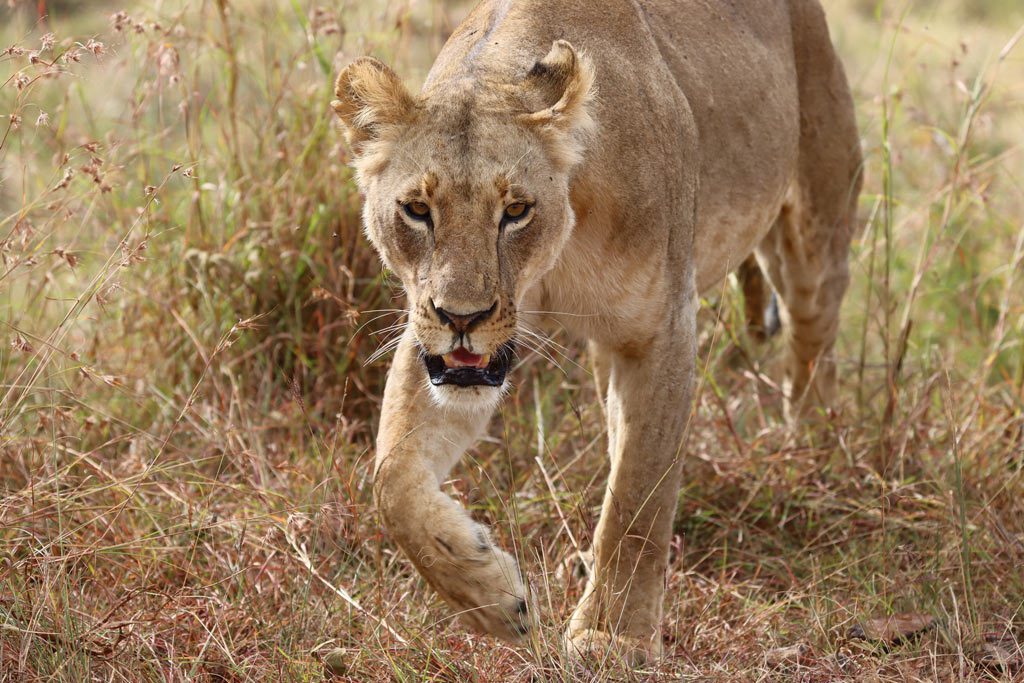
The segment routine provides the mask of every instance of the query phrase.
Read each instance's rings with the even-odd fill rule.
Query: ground
[[[558,333],[547,357],[527,356],[513,374],[517,385],[482,442],[445,485],[521,557],[542,608],[542,627],[527,648],[465,633],[384,535],[370,496],[372,442],[388,357],[367,362],[400,319],[401,291],[362,239],[350,169],[328,107],[337,67],[366,52],[384,58],[416,85],[465,6],[434,1],[344,0],[318,8],[303,0],[177,0],[110,8],[106,3],[50,2],[43,22],[34,1],[0,9],[0,471],[0,681],[323,680],[327,653],[337,680],[455,681],[698,680],[1009,680],[1021,674],[1024,633],[1024,138],[1024,7],[1014,0],[829,1],[826,9],[855,93],[866,158],[866,184],[840,341],[840,403],[820,435],[784,426],[772,347],[755,346],[743,333],[741,294],[731,280],[707,297],[701,313],[700,391],[687,443],[686,485],[680,496],[665,623],[665,660],[649,670],[581,672],[567,666],[558,636],[581,589],[570,570],[572,552],[589,544],[606,472],[603,431],[585,351]],[[877,619],[908,612],[931,626],[907,638],[854,637]]]

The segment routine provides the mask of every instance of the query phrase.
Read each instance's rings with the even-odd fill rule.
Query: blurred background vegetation
[[[358,199],[328,104],[337,69],[362,53],[388,60],[415,87],[470,3],[430,1],[180,0],[124,4],[33,0],[0,6],[0,658],[0,680],[304,680],[320,676],[322,652],[342,646],[351,680],[496,680],[573,679],[562,667],[556,635],[579,590],[555,570],[591,530],[604,474],[602,428],[582,348],[556,334],[580,359],[555,368],[543,359],[525,358],[492,433],[446,486],[521,554],[547,609],[547,626],[528,653],[486,642],[456,628],[380,532],[369,492],[371,446],[387,362],[365,363],[401,316],[401,288],[385,273],[361,234]],[[904,680],[1013,675],[1013,663],[992,667],[972,656],[995,641],[1019,656],[1024,595],[1024,262],[1024,7],[1016,0],[824,1],[854,91],[867,161],[862,238],[857,242],[840,346],[842,403],[823,444],[784,429],[771,352],[743,338],[742,301],[733,281],[706,295],[700,354],[705,368],[693,429],[667,608],[667,675],[731,679],[780,674],[763,654],[777,645],[806,641],[809,651],[788,675]],[[935,616],[940,626],[904,650],[850,646],[847,627],[866,616],[910,610]]]

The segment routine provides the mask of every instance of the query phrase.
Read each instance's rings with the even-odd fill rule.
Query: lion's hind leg
[[[780,299],[780,313],[787,336],[786,407],[788,416],[806,415],[818,407],[832,404],[836,382],[836,370],[833,350],[838,331],[840,307],[849,283],[849,250],[855,227],[857,202],[861,187],[862,159],[853,103],[843,69],[834,52],[822,8],[816,0],[791,0],[795,60],[797,68],[801,124],[797,173],[778,218],[756,253]]]
[[[818,407],[829,407],[834,399],[836,380],[834,346],[838,332],[840,307],[849,281],[847,258],[849,241],[828,231],[815,228],[816,218],[805,214],[797,206],[787,204],[757,252],[768,265],[769,277],[777,289],[786,349],[784,388],[786,414],[790,419],[811,414]]]

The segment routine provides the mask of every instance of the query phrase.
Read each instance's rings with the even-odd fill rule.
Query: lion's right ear
[[[338,76],[335,86],[336,99],[330,104],[343,123],[346,139],[358,157],[368,144],[378,141],[388,132],[411,120],[417,103],[393,70],[375,58],[363,57],[348,65]]]

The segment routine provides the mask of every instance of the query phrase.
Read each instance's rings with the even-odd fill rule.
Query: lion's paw
[[[474,536],[476,542],[470,547],[460,547],[451,539],[435,537],[439,557],[432,565],[422,562],[424,574],[439,593],[457,613],[459,619],[477,631],[515,642],[520,641],[529,633],[535,618],[515,559],[509,554],[493,545],[482,530]]]
[[[577,629],[569,628],[564,637],[565,650],[569,658],[577,663],[590,666],[597,665],[602,667],[620,665],[630,668],[634,668],[649,664],[659,659],[662,653],[661,637],[646,639],[613,634],[606,631],[586,628]]]

